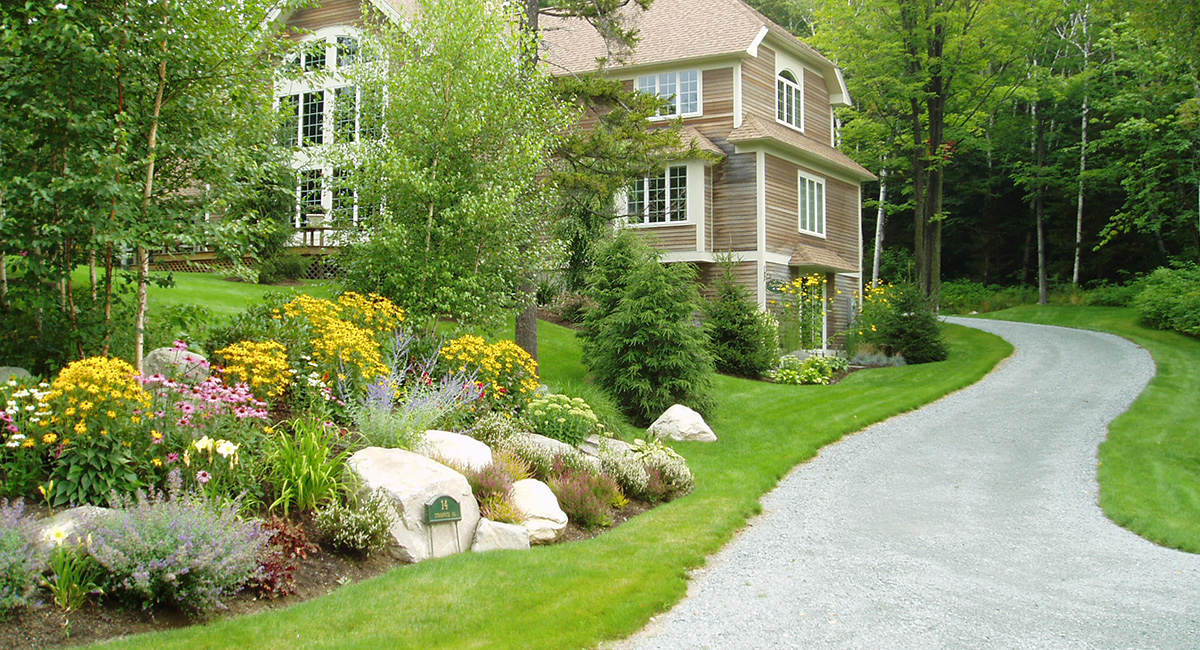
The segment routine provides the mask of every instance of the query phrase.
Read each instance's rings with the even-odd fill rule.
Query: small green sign
[[[778,294],[783,292],[783,290],[787,285],[787,283],[778,279],[771,279],[766,281],[766,289],[771,292]]]
[[[447,495],[440,495],[427,502],[425,506],[426,514],[426,522],[430,524],[448,522],[456,522],[462,519],[460,502]]]

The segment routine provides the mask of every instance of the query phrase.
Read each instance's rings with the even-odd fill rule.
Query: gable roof
[[[876,176],[837,149],[812,139],[790,128],[775,122],[762,119],[752,114],[745,114],[741,126],[729,133],[728,141],[735,144],[740,144],[764,141],[783,145],[802,156],[834,165],[863,181],[874,180]]]
[[[640,39],[631,56],[614,69],[629,68],[726,56],[757,56],[758,45],[768,36],[773,47],[784,49],[821,70],[831,87],[831,98],[837,103],[849,103],[840,71],[831,61],[741,0],[655,0],[645,12],[631,2],[622,10],[627,26],[637,29]],[[592,26],[582,19],[543,17],[540,21],[544,46],[543,59],[555,74],[575,74],[594,71],[598,68],[597,60],[610,55],[605,41]]]

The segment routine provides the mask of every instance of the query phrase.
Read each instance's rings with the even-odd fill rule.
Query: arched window
[[[799,78],[789,70],[783,70],[777,76],[777,121],[786,124],[800,130],[804,130],[803,99],[803,87],[801,81],[803,75]]]

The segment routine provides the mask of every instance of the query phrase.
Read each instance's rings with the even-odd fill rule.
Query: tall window
[[[636,81],[636,90],[657,95],[671,103],[661,111],[661,115],[695,115],[701,113],[699,70],[686,70],[688,71],[663,73],[638,77]]]
[[[800,173],[799,178],[799,230],[805,233],[824,236],[826,231],[825,224],[825,182],[821,179]]]
[[[315,169],[300,171],[299,178],[298,196],[299,202],[299,211],[295,226],[304,227],[308,225],[309,215],[318,214],[323,214],[324,210],[322,202],[323,188],[322,170]]]
[[[290,148],[296,146],[298,141],[299,119],[299,109],[300,95],[293,94],[280,97],[279,102],[280,121],[277,140],[280,146]]]
[[[322,40],[310,43],[301,51],[302,63],[302,69],[307,72],[312,71],[319,71],[324,69],[326,65],[326,42]]]
[[[355,86],[345,86],[334,89],[334,115],[333,119],[334,143],[347,143],[356,141],[356,131],[357,111],[356,90]]]
[[[801,83],[791,71],[785,70],[780,72],[777,78],[777,120],[800,130],[804,130],[803,97],[803,88]]]
[[[358,58],[359,43],[357,39],[351,36],[336,36],[336,67],[343,67],[349,66],[356,62]]]
[[[301,133],[304,146],[323,144],[324,120],[324,91],[303,93],[301,117]]]
[[[626,206],[629,222],[633,224],[648,224],[687,221],[687,166],[681,165],[668,167],[663,174],[639,179],[632,184],[627,193]]]

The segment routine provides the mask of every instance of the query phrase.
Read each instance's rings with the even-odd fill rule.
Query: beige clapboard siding
[[[713,191],[714,217],[710,247],[712,251],[734,251],[757,250],[756,189],[756,162],[754,153],[730,154],[725,163],[715,170],[715,181]]]
[[[742,68],[743,72],[742,85],[743,110],[765,119],[776,120],[775,52],[768,47],[760,45],[757,57],[749,57],[743,60]]]
[[[717,120],[724,121],[732,129],[732,121],[734,101],[733,88],[733,68],[723,68],[704,70],[702,74],[703,121]],[[688,124],[696,124],[691,119]]]
[[[288,26],[294,28],[302,30],[315,30],[326,27],[348,25],[362,25],[364,12],[361,0],[325,0],[318,6],[298,10],[287,21]]]
[[[828,91],[823,78],[816,72],[807,68],[804,73],[804,134],[822,144],[831,146],[832,130],[832,116],[830,107]]]
[[[633,229],[659,250],[671,252],[687,252],[696,250],[696,227],[693,223],[687,225],[643,227]]]
[[[718,279],[724,271],[722,264],[701,263],[696,265],[699,272],[698,279],[701,283],[701,292],[704,297],[709,298],[715,297],[715,286]],[[750,291],[752,297],[756,295],[757,277],[757,266],[755,262],[740,261],[735,264],[734,275],[736,282]]]
[[[860,279],[847,275],[840,274],[835,276],[829,292],[831,298],[829,331],[841,333],[848,327],[853,318],[854,311],[858,297],[861,293]],[[840,347],[840,333],[835,343]]]
[[[791,256],[798,242],[829,249],[851,264],[857,264],[859,241],[859,213],[857,188],[851,184],[819,174],[776,156],[766,154],[766,216],[767,252]],[[798,171],[802,171],[825,179],[826,203],[826,238],[799,233],[799,202]]]

